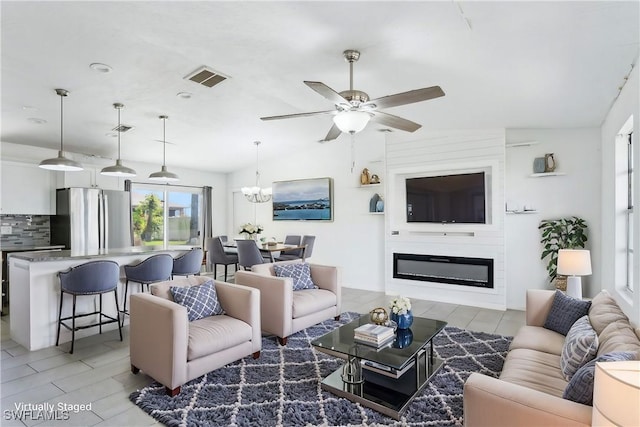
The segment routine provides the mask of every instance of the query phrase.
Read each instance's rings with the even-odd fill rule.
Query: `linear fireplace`
[[[402,279],[435,282],[469,286],[488,288],[493,288],[493,259],[414,254],[393,253],[393,277]]]

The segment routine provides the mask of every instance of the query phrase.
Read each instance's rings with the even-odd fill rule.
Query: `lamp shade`
[[[558,251],[557,272],[558,274],[570,276],[580,276],[591,275],[592,271],[589,250],[569,249],[561,249]]]
[[[117,159],[115,165],[106,167],[101,170],[101,175],[119,177],[136,177],[136,171],[123,165],[121,159]]]
[[[353,134],[361,131],[365,128],[371,117],[372,116],[368,113],[360,111],[342,111],[333,117],[333,120],[337,127],[343,132],[349,133]]]
[[[45,169],[59,171],[82,171],[83,167],[80,163],[65,157],[62,151],[58,151],[58,157],[54,158],[46,159],[40,162],[39,167]]]
[[[640,426],[640,409],[638,405],[640,401],[640,361],[620,361],[616,362],[598,362],[595,367],[592,421],[592,426]]]

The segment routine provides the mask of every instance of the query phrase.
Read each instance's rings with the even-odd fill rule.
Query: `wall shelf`
[[[517,211],[513,210],[515,211],[505,211],[506,214],[536,214],[539,212],[536,210],[527,210]]]
[[[513,148],[520,147],[531,146],[539,144],[539,142],[537,141],[531,140],[533,141],[524,141],[520,142],[506,143],[505,146],[507,148]]]
[[[359,188],[363,188],[378,187],[382,186],[382,183],[372,183],[374,184],[370,184],[360,185]]]
[[[384,215],[384,212],[368,212],[369,215]]]
[[[534,178],[553,176],[565,176],[566,174],[567,173],[559,172],[546,172],[542,173],[535,173],[528,176]]]

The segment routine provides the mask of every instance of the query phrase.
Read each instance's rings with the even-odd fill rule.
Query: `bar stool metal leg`
[[[76,316],[76,296],[77,295],[73,294],[73,299],[72,320],[72,338],[70,354],[73,354],[75,339],[75,334],[76,328],[75,324]]]
[[[117,289],[117,287],[114,291],[115,298],[116,310],[117,320],[120,338],[121,342],[123,339],[122,330],[122,326],[119,319],[120,315],[118,300]]]
[[[59,314],[58,318],[57,333],[56,346],[60,345],[59,344],[59,340],[61,325],[62,309],[62,305],[64,292],[61,289],[60,297]]]

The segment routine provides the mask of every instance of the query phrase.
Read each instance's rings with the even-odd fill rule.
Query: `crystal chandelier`
[[[241,190],[243,194],[249,202],[256,203],[264,203],[270,201],[272,197],[272,188],[261,188],[259,185],[259,176],[260,176],[258,168],[258,148],[261,142],[256,140],[254,143],[256,146],[256,179],[255,186],[251,187],[242,187]]]

